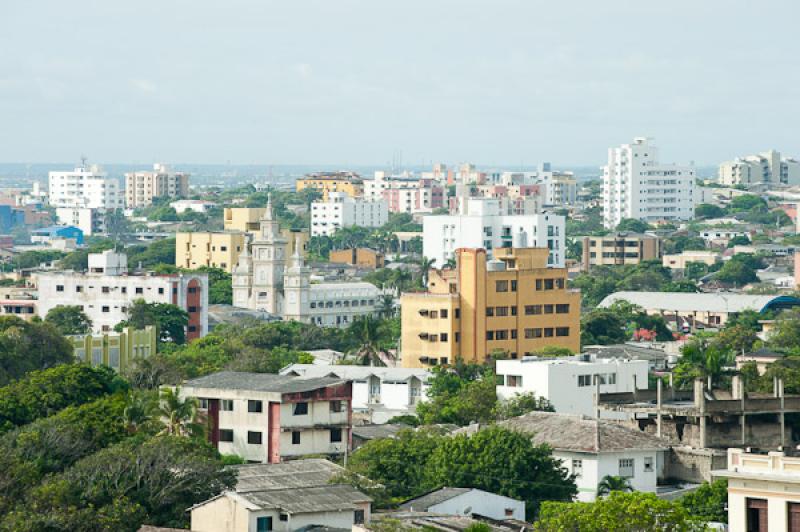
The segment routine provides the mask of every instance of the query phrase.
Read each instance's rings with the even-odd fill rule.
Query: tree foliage
[[[497,399],[494,373],[488,367],[461,364],[453,368],[435,368],[428,392],[428,400],[417,405],[417,414],[423,424],[450,423],[462,426],[477,422],[485,423],[494,419]]]
[[[31,371],[45,369],[74,360],[73,348],[69,341],[50,324],[34,320],[27,322],[15,316],[0,316],[0,386],[5,385],[14,380],[21,378]]]
[[[44,321],[51,324],[63,335],[78,335],[90,333],[92,327],[92,323],[90,319],[84,312],[80,306],[74,305],[59,305],[50,309],[47,313]]]
[[[120,331],[127,326],[136,329],[143,329],[148,326],[156,326],[160,342],[171,342],[177,344],[184,344],[186,340],[185,331],[189,319],[188,313],[176,305],[165,303],[149,303],[142,299],[136,299],[128,309],[128,319],[121,322],[115,326],[115,330]]]
[[[727,513],[728,489],[727,480],[723,479],[718,479],[710,483],[706,481],[694,491],[684,496],[678,501],[685,509],[689,515],[706,522],[710,521],[727,523],[728,517]]]
[[[607,308],[598,308],[584,315],[582,319],[582,345],[608,345],[622,343],[633,338],[634,334],[642,330],[655,332],[655,338],[660,341],[667,341],[672,340],[673,336],[662,317],[647,314],[642,308],[624,301],[616,301]]]

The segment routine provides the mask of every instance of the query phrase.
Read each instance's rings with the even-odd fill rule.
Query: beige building
[[[533,354],[545,347],[565,347],[576,353],[580,348],[580,293],[567,288],[567,271],[563,268],[547,268],[549,250],[545,248],[495,248],[493,260],[488,260],[486,249],[461,249],[456,250],[456,269],[433,270],[429,272],[428,291],[424,293],[404,293],[401,298],[402,320],[402,362],[404,367],[426,367],[441,364],[449,364],[460,358],[467,362],[482,362],[494,352],[506,352],[512,359]]]
[[[126,207],[131,208],[145,207],[152,204],[153,198],[160,197],[179,198],[188,196],[189,190],[189,174],[181,172],[173,172],[164,164],[154,164],[153,171],[142,171],[125,173],[125,191]]]
[[[383,268],[385,264],[383,253],[367,248],[354,248],[352,249],[335,250],[330,252],[329,261],[333,263],[342,263],[371,269]]]
[[[246,232],[256,234],[259,229],[259,223],[267,208],[261,207],[256,208],[224,208],[224,227],[225,231],[233,231]],[[301,247],[303,256],[307,255],[310,236],[308,229],[281,229],[280,234],[288,243],[288,251],[289,255],[294,255],[298,242]]]
[[[652,235],[622,232],[618,232],[603,236],[589,236],[583,237],[582,244],[583,259],[582,264],[584,271],[588,271],[593,266],[634,265],[644,261],[660,259],[663,253],[662,242],[659,237]]]
[[[667,268],[674,269],[685,269],[689,263],[695,262],[711,266],[722,260],[721,253],[711,250],[686,250],[679,254],[674,254],[664,255],[662,259],[662,265]]]
[[[750,532],[793,531],[800,530],[800,457],[787,456],[782,452],[757,453],[731,448],[728,452],[728,469],[711,472],[714,477],[728,479],[728,524],[730,532]]]
[[[296,191],[299,192],[306,189],[313,189],[320,192],[324,201],[328,201],[328,194],[332,192],[342,192],[353,198],[359,198],[364,196],[364,188],[363,181],[358,174],[351,172],[321,172],[310,174],[296,181]]]
[[[181,268],[194,269],[205,266],[223,269],[228,273],[232,272],[246,243],[246,234],[239,232],[187,232],[176,234],[176,266]]]

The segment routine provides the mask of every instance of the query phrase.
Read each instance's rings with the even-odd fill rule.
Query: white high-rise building
[[[696,173],[694,167],[658,163],[658,149],[651,143],[651,139],[639,137],[631,144],[624,144],[616,148],[610,148],[608,154],[608,163],[604,168],[604,185],[603,192],[604,224],[606,228],[613,229],[624,219],[629,218],[649,222],[676,220],[688,220],[693,218],[695,205],[695,185]]]
[[[388,222],[388,206],[386,201],[367,201],[352,198],[343,192],[330,192],[328,196],[328,201],[316,201],[311,204],[311,236],[331,236],[337,229],[356,225],[366,227],[379,227]]]
[[[513,215],[504,214],[502,198],[460,198],[460,213],[455,215],[428,215],[423,218],[423,256],[435,261],[434,267],[442,267],[447,260],[455,256],[455,250],[459,248],[482,248],[490,252],[495,248],[521,248],[530,247],[549,248],[550,252],[548,263],[549,267],[563,268],[565,257],[565,217],[551,214]]]
[[[780,152],[772,150],[754,155],[747,156],[722,163],[719,168],[718,180],[720,184],[729,186],[744,185],[759,183],[796,185],[800,184],[800,162],[790,158],[782,158]]]
[[[82,207],[96,209],[115,209],[124,207],[124,195],[119,179],[110,177],[98,165],[86,166],[85,162],[74,170],[65,172],[55,171],[49,172],[49,204],[54,207]]]

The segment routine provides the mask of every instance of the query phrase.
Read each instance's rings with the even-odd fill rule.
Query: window
[[[219,429],[219,442],[233,442],[234,437],[234,433],[232,429]]]
[[[189,287],[188,289],[188,293],[196,293],[197,291],[197,287]]]
[[[456,319],[460,319],[460,309],[455,309],[455,313],[454,315]]]
[[[448,316],[448,309],[441,309],[439,312],[440,317],[443,318],[447,318]]]
[[[495,310],[495,315],[498,316],[508,316],[508,307],[496,307]]]
[[[234,400],[225,399],[221,400],[221,410],[224,411],[232,411],[234,410],[233,401]]]
[[[578,459],[573,459],[572,462],[572,473],[576,475],[577,476],[582,476],[582,460]]]
[[[300,402],[302,403],[295,403],[294,406],[293,411],[293,415],[298,416],[303,415],[307,415],[308,413],[308,403],[304,402]]]
[[[550,304],[544,304],[543,307],[544,314],[550,314],[554,313],[554,305]]]
[[[489,340],[494,340],[494,331],[487,331],[486,334],[486,339]]]
[[[248,412],[253,413],[259,413],[263,412],[263,405],[262,401],[258,400],[248,400]]]
[[[496,384],[497,386],[501,386],[505,385],[505,376],[501,374],[496,374],[495,377]]]
[[[341,400],[333,400],[329,402],[330,408],[330,412],[335,413],[339,413],[343,411],[343,404]]]
[[[626,478],[632,478],[634,475],[634,459],[625,458],[623,459],[619,459],[619,476]]]
[[[158,289],[158,293],[160,294],[164,294],[164,289],[163,287],[159,287]]]
[[[556,279],[555,284],[556,282],[556,288],[561,289],[563,289],[565,286],[565,280],[562,278],[558,278],[560,279]]]
[[[509,375],[505,378],[507,378],[507,386],[512,387],[522,387],[522,383],[523,381],[522,376],[510,375]]]
[[[496,281],[496,292],[507,292],[508,290],[508,281],[504,280],[500,281]]]
[[[531,314],[534,315],[541,315],[543,311],[543,306],[541,305],[532,305],[531,308],[532,309]]]
[[[557,304],[556,307],[556,313],[559,314],[565,314],[569,313],[569,304]]]
[[[209,400],[206,398],[200,398],[198,402],[199,402],[199,408],[202,409],[207,410],[209,407]]]
[[[557,338],[558,337],[564,337],[569,336],[570,332],[570,331],[569,327],[557,327],[555,330]]]
[[[591,386],[592,382],[591,383],[592,380],[591,375],[579,375],[578,378],[578,386],[581,387]]]
[[[489,317],[493,317],[494,315],[495,310],[494,307],[486,307],[486,316]]]
[[[544,337],[552,337],[554,336],[554,332],[553,328],[545,328],[544,331]]]
[[[188,312],[190,313],[194,313],[197,312],[197,307],[195,306],[189,306],[188,308]]]
[[[508,331],[506,330],[499,330],[495,331],[495,339],[498,340],[507,340],[508,338]]]
[[[288,521],[288,514],[282,513],[280,513],[279,516],[279,521],[285,522]]]
[[[59,292],[64,292],[64,285],[56,285],[56,291]]]
[[[330,429],[330,442],[333,443],[337,443],[342,441],[342,430],[339,428],[334,428]]]
[[[272,521],[272,517],[256,517],[256,532],[269,532],[273,530]]]
[[[541,279],[537,279],[535,284],[536,286],[536,290],[542,290],[543,288],[543,280]]]
[[[363,524],[365,520],[365,514],[364,510],[355,510],[354,513],[354,524]]]
[[[505,517],[508,517],[512,518],[514,513],[514,512],[513,508],[506,508],[505,507],[504,512]]]
[[[448,334],[446,333],[441,333],[440,336],[440,341],[443,342],[447,342],[448,340]]]
[[[136,287],[135,289],[135,293],[138,294],[143,294],[143,288],[141,287]]]
[[[517,339],[517,329],[511,329],[510,332],[510,338],[513,339]]]
[[[110,307],[108,306],[102,306],[102,312],[106,313],[110,312]]]
[[[301,435],[300,431],[292,431],[292,444],[295,445],[299,445],[301,442]]]
[[[511,306],[510,309],[511,316],[517,316],[518,309],[517,306]]]
[[[248,444],[252,444],[259,445],[262,443],[262,432],[248,431],[248,437],[247,435]]]
[[[429,316],[431,317],[429,318],[438,318],[438,311],[434,311],[436,310],[432,311],[431,311]]]
[[[644,460],[644,471],[647,472],[651,472],[654,470],[653,467],[653,458],[651,457],[645,457]]]
[[[552,279],[544,279],[544,289],[547,290],[553,290],[554,286],[554,280]]]

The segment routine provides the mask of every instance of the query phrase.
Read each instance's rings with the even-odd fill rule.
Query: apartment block
[[[238,261],[239,256],[246,244],[246,234],[239,232],[181,232],[176,234],[176,266],[180,268],[193,269],[207,267],[220,268],[231,274]]]
[[[39,299],[37,307],[38,315],[43,319],[49,310],[58,306],[78,305],[92,321],[94,334],[111,331],[116,325],[127,318],[127,311],[134,301],[142,299],[150,303],[167,303],[177,305],[188,313],[189,320],[186,332],[187,339],[195,339],[208,333],[208,278],[206,274],[186,274],[156,275],[149,272],[137,273],[127,271],[127,255],[108,250],[101,253],[89,254],[89,271],[85,273],[70,271],[47,271],[38,274]]]
[[[661,259],[663,253],[662,242],[660,238],[654,235],[620,232],[602,236],[588,236],[582,238],[582,266],[584,271],[588,271],[593,266],[635,265],[644,261]]]
[[[86,207],[100,209],[115,209],[124,207],[124,192],[118,179],[110,177],[97,165],[86,166],[85,162],[80,166],[71,171],[49,171],[49,205],[56,208],[61,207]]]
[[[461,198],[461,202],[459,215],[432,215],[423,217],[423,255],[435,261],[435,267],[442,267],[449,259],[453,259],[458,248],[482,248],[491,253],[496,249],[536,247],[548,249],[547,265],[557,268],[563,268],[565,257],[565,217],[552,214],[514,215],[505,214],[502,209],[504,204],[501,198]]]
[[[125,371],[136,358],[146,358],[156,353],[158,333],[154,326],[149,326],[138,330],[127,327],[120,332],[105,332],[96,334],[76,335],[68,337],[73,344],[75,356],[79,361],[90,363],[94,365],[106,365],[118,372]]]
[[[222,454],[234,454],[252,462],[273,463],[309,455],[339,455],[351,450],[352,383],[343,379],[328,377],[306,379],[281,375],[238,372],[220,372],[185,382],[180,388],[180,396],[196,398],[210,421],[209,440]]]
[[[624,219],[635,219],[650,223],[693,219],[696,201],[695,194],[695,185],[696,173],[694,167],[658,163],[658,148],[652,144],[651,139],[639,137],[631,144],[624,144],[619,147],[608,149],[608,164],[603,169],[603,200],[604,226],[609,229],[613,229]]]
[[[580,293],[567,288],[567,269],[548,267],[548,248],[500,248],[494,250],[494,259],[489,260],[486,249],[461,249],[456,250],[456,269],[430,270],[427,293],[404,293],[401,297],[402,363],[404,367],[425,367],[453,363],[458,357],[467,362],[483,363],[492,352],[506,352],[512,359],[534,354],[545,347],[564,347],[576,353],[580,347]]]
[[[718,182],[726,186],[747,185],[759,183],[768,184],[776,184],[795,185],[800,184],[800,162],[790,158],[782,158],[780,152],[772,150],[754,155],[746,156],[722,163],[719,167]]]
[[[306,189],[312,189],[316,190],[322,194],[322,200],[328,201],[330,193],[343,193],[352,198],[362,197],[364,193],[364,187],[362,178],[357,174],[353,172],[320,172],[307,175],[303,178],[296,180],[296,191],[299,192]]]
[[[60,224],[64,225],[75,226],[82,230],[84,235],[88,236],[105,233],[106,229],[106,210],[104,209],[85,207],[60,207],[56,209],[56,216]]]
[[[383,253],[367,248],[351,248],[353,249],[331,250],[329,257],[329,262],[347,264],[360,267],[374,269],[383,268],[385,264],[385,259]]]
[[[125,200],[128,208],[135,208],[146,207],[152,204],[154,197],[180,198],[188,196],[189,190],[189,174],[182,172],[173,172],[164,164],[158,163],[153,165],[153,171],[138,171],[125,174]]]
[[[353,198],[343,192],[329,192],[327,201],[314,201],[311,206],[311,236],[331,236],[340,228],[353,226],[370,227],[379,227],[388,222],[388,204],[384,201],[367,201]]]

